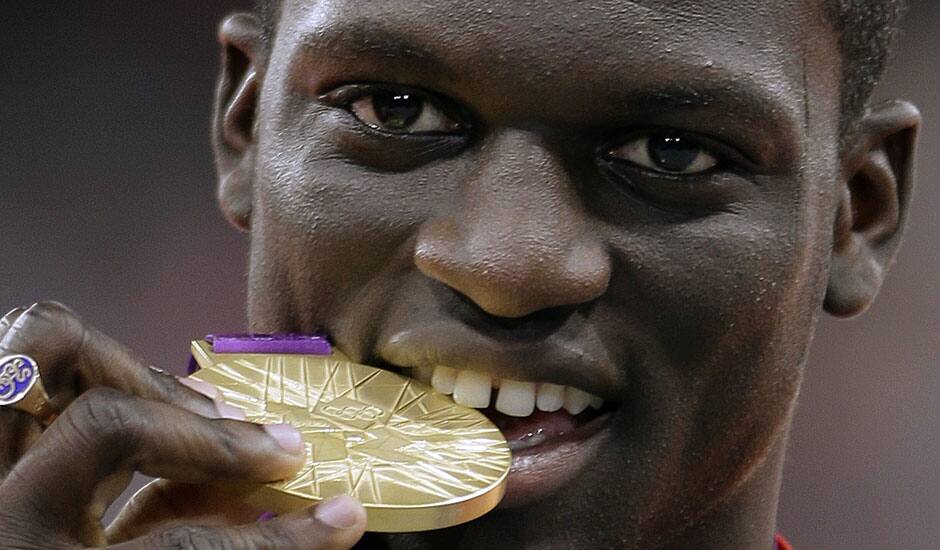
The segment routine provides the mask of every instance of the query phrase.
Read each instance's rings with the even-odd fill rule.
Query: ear
[[[835,222],[831,266],[824,306],[829,313],[841,317],[851,317],[862,313],[870,306],[880,288],[887,270],[896,255],[910,200],[913,182],[913,166],[917,132],[921,122],[920,114],[914,106],[906,102],[890,101],[873,107],[866,112],[845,148],[838,209]]]
[[[216,90],[213,126],[213,141],[218,179],[218,199],[222,210],[230,222],[242,231],[250,228],[252,197],[252,179],[255,151],[255,118],[260,85],[260,70],[266,45],[263,26],[255,15],[244,13],[237,13],[226,18],[219,28],[219,40],[222,47],[222,65]]]

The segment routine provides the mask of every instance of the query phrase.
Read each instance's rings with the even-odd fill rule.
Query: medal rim
[[[503,438],[507,457],[503,471],[488,484],[473,492],[432,503],[420,504],[363,503],[368,515],[367,530],[375,532],[414,532],[445,528],[476,519],[495,508],[504,496],[512,461],[512,454]],[[251,484],[227,482],[218,484],[237,498],[250,505],[280,514],[287,513],[308,507],[322,501],[324,497],[309,497],[268,484]],[[192,353],[199,367],[210,370],[225,357],[269,355],[292,355],[287,354],[239,353],[215,353],[210,343],[204,340],[193,340]],[[331,355],[308,355],[314,359],[334,360],[383,371],[409,381],[435,393],[440,393],[428,386],[397,373],[353,362],[335,348]],[[478,414],[497,434],[502,435],[498,428],[478,410],[468,408]],[[200,371],[196,371],[191,377],[201,379]]]

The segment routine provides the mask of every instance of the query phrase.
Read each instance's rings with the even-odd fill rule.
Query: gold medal
[[[492,510],[502,498],[511,462],[510,448],[499,430],[479,411],[459,405],[421,382],[389,371],[351,362],[337,352],[327,356],[244,353],[215,353],[207,342],[199,339],[192,344],[193,357],[202,368],[191,376],[217,386],[225,402],[244,409],[248,421],[259,423],[289,423],[298,428],[306,441],[307,463],[293,478],[266,485],[242,485],[230,488],[248,504],[277,513],[293,511],[339,494],[352,495],[364,504],[368,517],[367,530],[381,532],[411,532],[444,528],[472,520]]]

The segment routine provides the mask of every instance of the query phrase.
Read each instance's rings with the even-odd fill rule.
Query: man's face
[[[836,39],[815,2],[695,1],[496,2],[387,0],[380,2],[285,0],[275,39],[271,42],[258,105],[251,227],[250,318],[254,330],[327,331],[338,347],[356,360],[384,366],[437,366],[487,373],[494,379],[565,385],[602,397],[606,405],[573,418],[567,412],[539,413],[504,425],[518,448],[503,508],[475,522],[474,538],[562,546],[654,541],[657,533],[679,531],[747,496],[751,485],[776,486],[782,448],[808,342],[825,288],[836,198],[840,66]]]

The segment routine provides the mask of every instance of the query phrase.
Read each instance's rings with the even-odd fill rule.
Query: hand
[[[153,521],[151,525],[176,526],[125,540],[129,528],[106,532],[101,526],[102,513],[121,492],[135,471],[188,484],[203,484],[220,480],[273,481],[291,475],[302,465],[303,451],[298,432],[289,426],[261,426],[239,421],[236,410],[213,400],[211,386],[178,379],[148,366],[120,344],[84,324],[74,313],[57,303],[41,303],[28,308],[17,308],[0,320],[0,356],[23,353],[36,359],[53,408],[62,413],[46,430],[30,415],[0,406],[0,530],[5,548],[74,548],[118,543],[114,548],[128,549],[199,548],[275,548],[348,549],[361,537],[365,526],[365,510],[351,498],[341,497],[301,512],[267,521],[234,526],[205,521],[200,525]],[[241,519],[231,506],[223,516],[226,520]],[[183,510],[191,503],[179,502]]]

